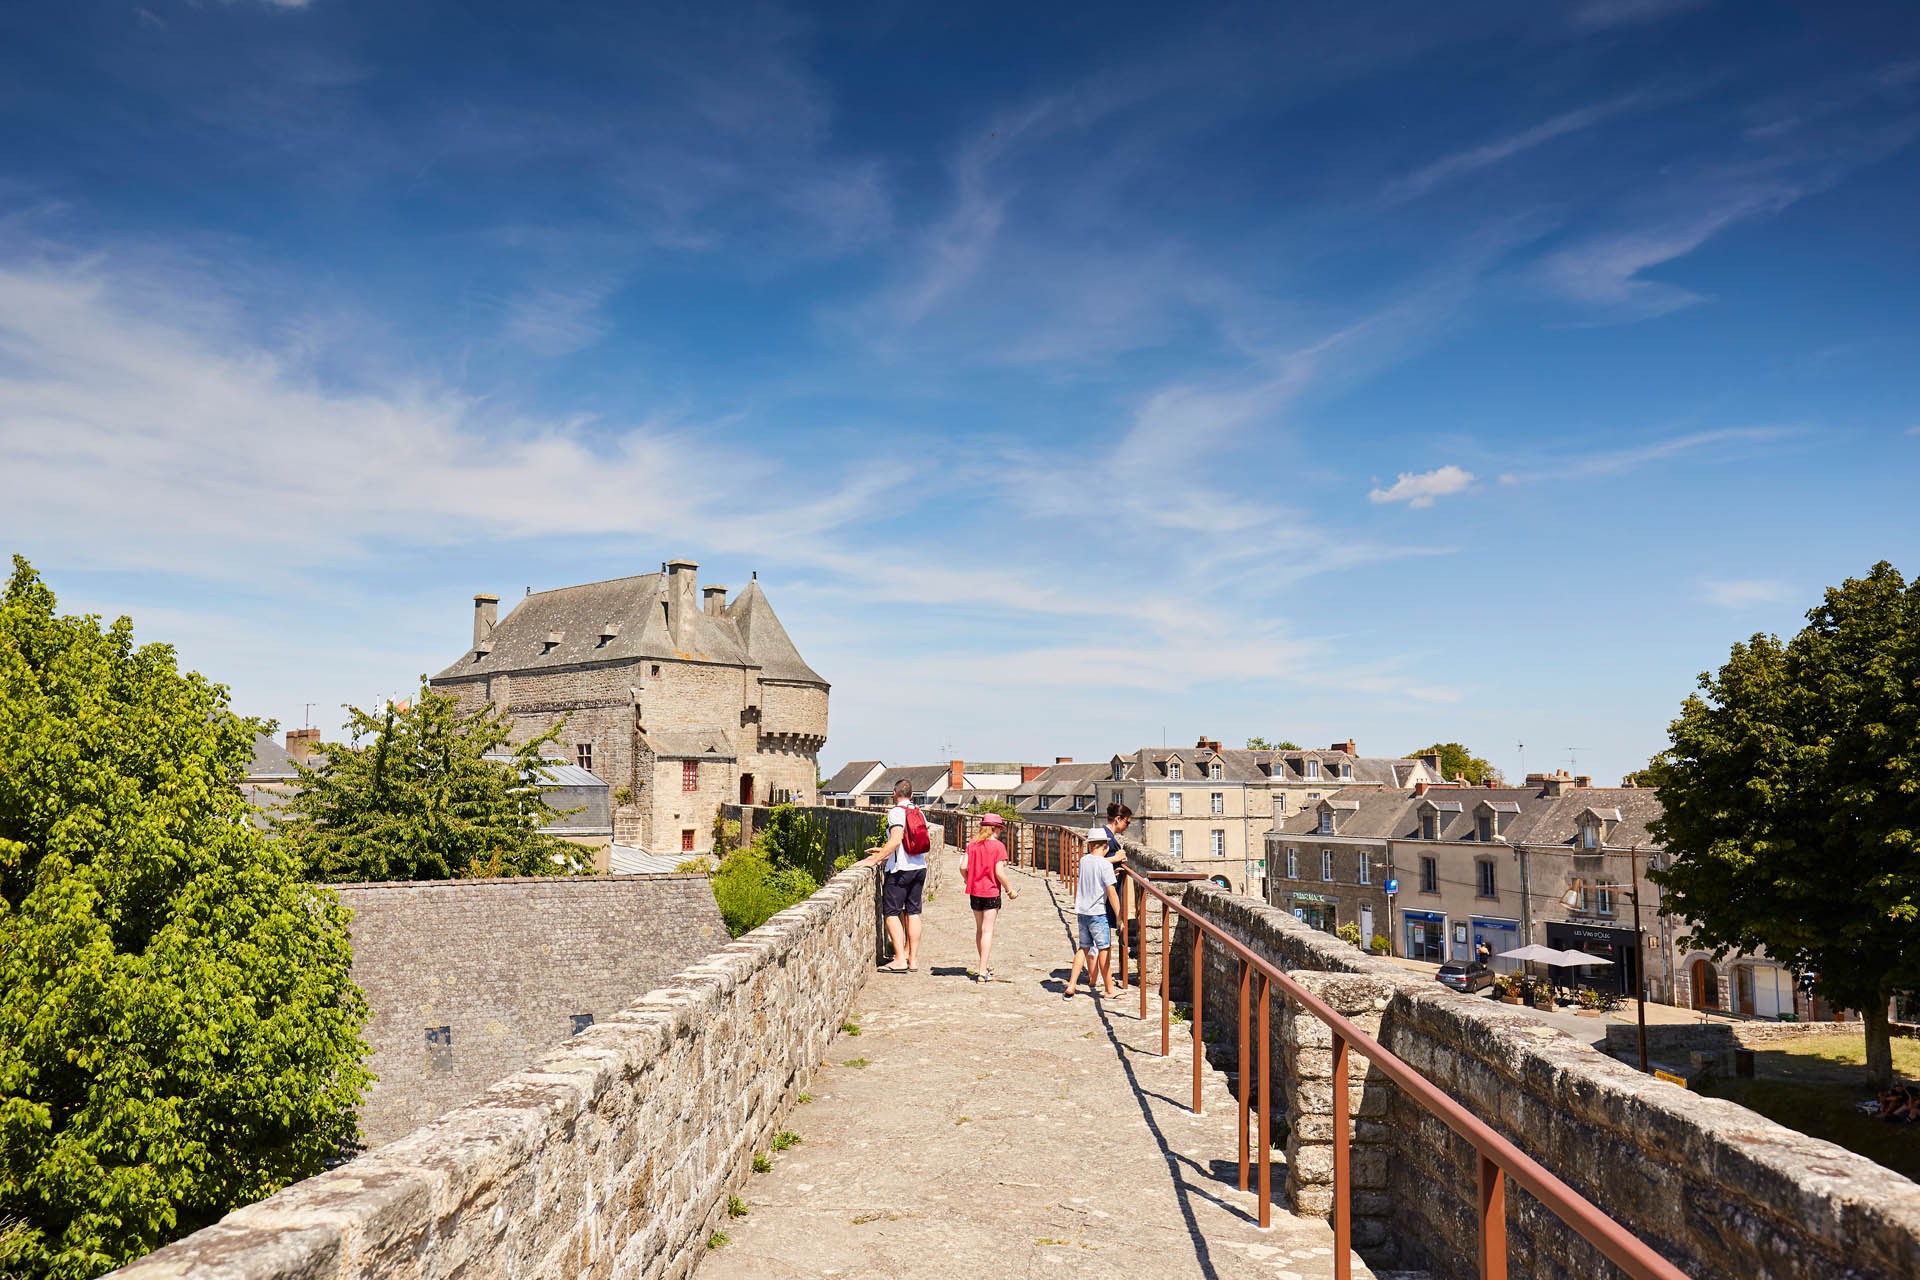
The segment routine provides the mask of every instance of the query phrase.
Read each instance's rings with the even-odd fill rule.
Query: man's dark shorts
[[[924,868],[887,873],[884,877],[883,894],[883,915],[918,915],[922,913],[922,898],[926,872]]]

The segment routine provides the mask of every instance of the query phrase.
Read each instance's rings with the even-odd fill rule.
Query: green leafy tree
[[[57,615],[55,595],[20,558],[0,601],[0,1276],[69,1279],[96,1276],[309,1174],[356,1138],[356,1103],[370,1075],[360,1066],[365,1003],[351,983],[346,913],[330,891],[304,882],[298,860],[251,825],[239,786],[259,724],[230,714],[224,688],[178,669],[167,645],[134,646],[131,621]]]
[[[1646,767],[1630,772],[1623,776],[1622,785],[1626,787],[1649,788],[1657,784],[1657,771],[1664,757],[1664,753],[1654,756]]]
[[[1265,738],[1256,736],[1246,740],[1246,750],[1276,750],[1280,751],[1301,750],[1298,744],[1288,739],[1283,739],[1271,742]]]
[[[1443,776],[1449,780],[1464,777],[1472,786],[1504,786],[1504,778],[1498,769],[1485,759],[1474,756],[1466,746],[1457,742],[1435,743],[1406,754],[1406,758],[1415,758],[1426,755],[1439,755]]]
[[[1008,800],[997,798],[989,798],[978,801],[971,806],[970,812],[979,815],[991,813],[998,814],[1007,822],[1013,822],[1018,820],[1017,810]]]
[[[1884,561],[1864,576],[1828,590],[1804,629],[1785,643],[1764,633],[1736,646],[1719,672],[1703,674],[1670,729],[1671,747],[1650,765],[1663,813],[1652,829],[1672,856],[1671,866],[1650,876],[1665,889],[1666,911],[1689,922],[1682,943],[1716,953],[1760,950],[1813,979],[1813,990],[1838,1006],[1861,1011],[1869,1076],[1884,1088],[1892,1073],[1887,1004],[1894,993],[1920,988],[1920,581],[1910,586]]]
[[[332,882],[445,879],[478,876],[528,876],[579,872],[589,864],[584,849],[539,830],[556,816],[541,796],[542,749],[557,739],[562,724],[518,746],[509,745],[509,717],[488,707],[463,714],[455,697],[431,690],[424,681],[415,699],[371,713],[349,706],[351,740],[319,746],[320,763],[300,766],[301,785],[279,827],[280,838],[300,856],[313,879]]]
[[[731,936],[737,937],[761,925],[774,914],[811,896],[833,872],[836,864],[828,858],[826,830],[794,805],[777,805],[768,811],[766,822],[748,846],[724,854],[710,872],[717,903]]]

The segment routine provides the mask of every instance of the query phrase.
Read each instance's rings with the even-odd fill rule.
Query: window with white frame
[[[1274,799],[1274,811],[1276,815],[1284,816],[1287,812],[1287,794],[1284,792],[1276,792]]]
[[[1210,796],[1210,813],[1217,816],[1224,815],[1224,793],[1214,791]]]
[[[1287,848],[1285,852],[1285,874],[1288,879],[1298,879],[1299,875],[1298,866],[1298,852],[1296,848]]]
[[[1215,779],[1223,778],[1223,766],[1218,762],[1212,762],[1209,767],[1209,777]]]
[[[1605,888],[1593,888],[1582,891],[1582,909],[1592,914],[1610,916],[1614,914],[1614,899],[1612,890]]]
[[[1351,779],[1353,775],[1352,764],[1343,762],[1340,766],[1340,777],[1343,779]]]
[[[1167,775],[1170,779],[1179,780],[1182,778],[1182,762],[1177,759],[1171,759],[1167,765]]]
[[[1225,856],[1225,831],[1221,829],[1213,829],[1210,833],[1210,853],[1215,858],[1221,858]]]
[[[1362,851],[1358,859],[1357,868],[1357,884],[1368,885],[1372,884],[1370,860],[1366,852]]]
[[[1183,811],[1183,792],[1168,792],[1168,812],[1172,815],[1181,815]]]
[[[1171,856],[1177,859],[1183,859],[1184,833],[1178,829],[1169,831],[1169,849]]]
[[[1331,810],[1322,810],[1318,816],[1317,834],[1334,834],[1334,816]]]
[[[1311,780],[1318,780],[1320,776],[1320,765],[1318,760],[1309,758],[1304,763],[1305,777]]]
[[[1321,854],[1321,881],[1330,882],[1334,880],[1333,865],[1333,851],[1329,849],[1322,849]]]
[[[1579,830],[1579,848],[1588,851],[1596,851],[1599,846],[1599,830],[1597,826],[1591,823],[1582,823]]]

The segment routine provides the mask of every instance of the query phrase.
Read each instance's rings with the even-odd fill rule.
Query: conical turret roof
[[[826,686],[827,682],[805,663],[775,614],[769,602],[754,579],[727,608],[725,616],[734,623],[749,657],[761,666],[764,679],[806,682]]]

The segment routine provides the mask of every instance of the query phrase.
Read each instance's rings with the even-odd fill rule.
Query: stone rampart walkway
[[[1108,1003],[1059,995],[1070,954],[1071,896],[1055,883],[1021,872],[1022,897],[1001,913],[993,984],[972,983],[972,918],[964,896],[950,890],[929,904],[921,974],[872,976],[857,1003],[858,1036],[842,1033],[788,1125],[803,1139],[742,1189],[751,1212],[728,1225],[729,1242],[702,1260],[698,1280],[797,1280],[802,1277],[966,1278],[1071,1276],[1320,1278],[1332,1276],[1332,1233],[1324,1223],[1295,1218],[1277,1201],[1270,1231],[1257,1228],[1257,1199],[1237,1189],[1236,1107],[1223,1076],[1207,1071],[1203,1117],[1189,1115],[1190,1059],[1177,1037],[1172,1058],[1159,1058],[1157,997],[1144,1024],[1132,989]],[[1371,1275],[1356,1258],[1354,1275]]]

